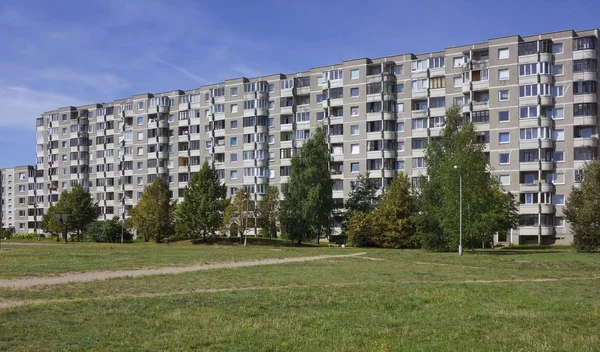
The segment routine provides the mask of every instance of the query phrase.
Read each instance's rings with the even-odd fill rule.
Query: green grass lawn
[[[13,278],[31,276],[55,275],[67,272],[99,270],[134,269],[153,267],[178,266],[201,263],[225,262],[271,258],[280,258],[297,256],[329,254],[339,253],[339,250],[319,247],[307,248],[282,247],[275,251],[273,247],[257,246],[246,248],[238,246],[202,245],[192,245],[188,242],[184,242],[170,245],[138,242],[129,244],[70,243],[69,244],[29,246],[4,245],[0,251],[0,278]]]
[[[582,280],[600,276],[600,255],[581,254],[565,250],[500,250],[480,252],[459,257],[453,253],[367,249],[365,257],[383,259],[339,258],[310,262],[193,272],[183,274],[114,279],[103,281],[39,287],[24,290],[0,289],[0,301],[48,300],[42,303],[0,310],[0,350],[91,350],[293,351],[598,351],[600,344],[598,330],[600,318],[600,279]],[[136,245],[121,254],[113,254],[101,245],[75,246],[41,254],[48,260],[68,257],[68,252],[85,253],[94,264],[86,269],[119,268],[108,264],[124,253],[139,259],[120,261],[133,267],[153,256],[164,256],[163,264],[179,258],[178,264],[193,263],[195,255],[207,262],[267,257],[274,253],[276,257],[350,253],[357,250],[318,248],[284,248],[281,252],[265,248]],[[35,256],[38,246],[0,252],[0,263],[3,267],[17,258]],[[18,276],[36,275],[37,265],[18,260],[21,266]],[[204,289],[225,289],[217,292],[191,292]],[[537,279],[563,279],[559,281],[531,282]]]

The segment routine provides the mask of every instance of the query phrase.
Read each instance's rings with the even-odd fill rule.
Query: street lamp
[[[459,165],[454,165],[454,169],[458,170],[459,176],[459,245],[458,252],[459,256],[462,256],[462,174]]]

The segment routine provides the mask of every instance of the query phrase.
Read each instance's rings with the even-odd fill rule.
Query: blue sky
[[[0,168],[35,163],[35,120],[42,112],[62,106],[105,102],[139,93],[191,88],[241,76],[252,77],[276,73],[290,73],[354,58],[435,51],[446,47],[484,41],[490,38],[514,34],[524,35],[564,29],[586,29],[599,27],[600,2],[596,0],[508,0],[497,2],[466,0],[442,1],[312,1],[260,1],[104,0],[18,0],[1,0],[0,6]]]

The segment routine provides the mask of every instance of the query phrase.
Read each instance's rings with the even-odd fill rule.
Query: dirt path
[[[600,276],[596,277],[574,277],[552,278],[516,279],[482,280],[442,281],[414,281],[396,282],[390,281],[368,282],[357,282],[337,283],[321,285],[289,285],[266,287],[221,288],[212,288],[182,291],[177,291],[150,293],[142,293],[106,296],[82,298],[54,299],[16,300],[0,301],[0,309],[13,308],[28,305],[33,305],[49,303],[67,303],[97,300],[110,300],[130,298],[144,298],[161,297],[203,293],[212,293],[242,291],[263,290],[274,291],[276,290],[317,287],[321,288],[330,287],[341,287],[363,285],[392,284],[486,284],[507,283],[530,282],[547,282],[599,280]]]
[[[49,285],[64,284],[76,282],[85,282],[115,278],[128,277],[136,277],[153,275],[176,274],[195,271],[214,269],[231,268],[278,264],[299,262],[312,261],[325,259],[351,257],[363,255],[367,253],[355,253],[343,255],[328,255],[274,259],[265,259],[261,260],[233,262],[209,264],[202,264],[180,267],[168,267],[133,270],[107,271],[95,271],[79,273],[68,273],[53,277],[39,277],[19,279],[0,279],[0,288],[12,288],[19,289],[42,285]]]

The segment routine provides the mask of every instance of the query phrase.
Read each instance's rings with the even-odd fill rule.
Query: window
[[[537,105],[533,105],[535,106],[524,106],[520,107],[520,118],[534,118],[538,116],[538,109]]]
[[[573,82],[573,94],[587,94],[596,93],[596,81],[575,81],[577,82]]]
[[[351,163],[351,171],[352,173],[356,173],[360,172],[360,164],[358,163]]]
[[[505,144],[510,142],[510,133],[508,132],[500,132],[499,135],[499,144]]]
[[[565,203],[565,196],[561,194],[554,194],[552,197],[552,203],[555,205],[564,205]]]
[[[581,183],[583,180],[584,174],[584,170],[582,169],[575,169],[574,172],[574,182],[579,183]]]
[[[500,90],[499,93],[499,101],[508,101],[509,99],[509,91],[507,90]]]
[[[562,129],[555,129],[553,132],[553,140],[556,141],[564,141],[564,130]]]
[[[530,97],[538,95],[538,85],[537,84],[533,84],[529,85],[519,86],[519,96],[522,97]]]
[[[351,88],[350,93],[351,93],[351,97],[358,97],[359,95],[359,88]]]
[[[357,69],[353,70],[351,70],[351,79],[358,79],[359,77],[359,70]]]
[[[551,95],[554,97],[560,97],[564,96],[564,90],[562,86],[552,86],[551,89]]]
[[[564,108],[550,108],[546,110],[546,117],[554,119],[563,119],[564,117]]]
[[[538,135],[538,129],[537,127],[535,128],[524,128],[520,129],[520,139],[523,140],[530,140],[537,139]]]
[[[557,227],[564,227],[564,217],[556,216],[554,219],[554,226]]]
[[[353,135],[358,135],[359,133],[359,125],[352,125],[350,128],[350,134]]]
[[[274,135],[269,135],[267,138],[268,145],[269,144],[273,144],[275,143],[275,139]]]
[[[426,79],[421,79],[419,80],[413,80],[412,83],[412,91],[419,91],[426,90],[428,87],[428,80]]]
[[[359,114],[359,108],[357,107],[351,107],[351,116],[358,116]]]
[[[237,146],[237,137],[231,137],[230,140],[230,146]]]
[[[233,114],[238,112],[238,105],[236,104],[231,104],[230,107],[230,113],[232,113]]]
[[[144,139],[144,133],[142,132],[138,132],[137,135],[137,140],[140,141]]]
[[[394,67],[394,74],[397,75],[402,75],[403,73],[403,65],[397,65],[395,66]]]
[[[237,129],[238,127],[238,121],[236,120],[234,120],[230,122],[230,125],[231,129]]]
[[[595,103],[581,103],[577,104],[573,104],[573,115],[576,116],[585,116],[596,115],[597,113],[597,104]]]
[[[398,103],[396,106],[396,112],[400,113],[403,112],[404,112],[404,104],[402,103]]]
[[[564,67],[561,63],[560,65],[553,65],[552,68],[552,74],[556,76],[559,76],[564,74]]]
[[[231,155],[230,153],[230,162],[235,163],[233,162],[237,162],[237,155],[236,153],[232,153]]]
[[[509,57],[509,49],[507,48],[501,48],[499,49],[498,50],[498,59],[500,60],[504,59],[508,59]]]
[[[421,129],[425,129],[428,127],[428,123],[427,118],[414,118],[416,119],[412,119],[412,129],[415,130]]]
[[[351,154],[359,154],[360,152],[359,144],[351,144]]]
[[[433,108],[441,108],[445,107],[445,97],[433,97],[431,98],[430,99],[430,107]]]
[[[396,151],[399,152],[403,152],[405,149],[405,142],[403,141],[398,141],[396,147]]]
[[[427,69],[428,68],[429,60],[427,59],[423,59],[425,60],[420,60],[412,61],[411,64],[411,70],[414,71],[422,71]]]
[[[553,157],[553,161],[556,162],[564,162],[564,152],[562,151],[555,151]]]
[[[143,110],[144,108],[144,102],[138,102],[137,105],[138,110]]]
[[[508,122],[510,117],[509,111],[499,111],[498,114],[498,121],[501,122]]]
[[[238,171],[236,170],[231,170],[230,173],[230,179],[237,179],[238,177]]]
[[[458,88],[462,86],[462,76],[458,76],[460,77],[454,77],[453,80],[453,86],[456,88]]]
[[[500,153],[499,156],[499,162],[501,165],[505,165],[510,163],[510,153]]]
[[[557,184],[564,184],[565,182],[565,180],[564,173],[550,173],[548,174],[547,175],[547,181],[548,183]]]
[[[398,122],[396,126],[396,132],[403,132],[405,131],[405,127],[404,122]]]
[[[556,55],[557,54],[562,54],[563,52],[563,44],[561,43],[553,43],[552,48],[552,53]]]
[[[403,94],[404,92],[404,84],[402,83],[396,85],[396,93],[399,94]]]
[[[573,63],[573,72],[594,72],[596,71],[597,63],[596,65],[597,60],[595,59],[584,59],[580,60],[574,60]]]
[[[457,58],[453,58],[453,67],[461,67],[465,61],[465,58],[463,57],[455,57]]]
[[[510,175],[499,175],[499,180],[501,184],[502,185],[507,186],[505,185],[510,185]]]
[[[585,37],[581,38],[576,38],[575,41],[573,50],[578,50],[595,49],[596,38],[594,37]]]
[[[137,118],[137,125],[140,126],[138,125],[143,125],[144,123],[144,117],[141,116]]]
[[[509,78],[509,70],[507,69],[499,69],[498,72],[498,80],[508,80]]]
[[[519,65],[519,76],[526,76],[533,75],[537,74],[537,64],[535,63],[529,63],[527,64],[523,64]]]
[[[432,89],[445,88],[445,81],[446,83],[445,77],[441,76],[443,77],[434,77],[430,78],[429,87]]]
[[[443,57],[435,57],[429,59],[429,67],[432,68],[443,68],[445,65],[445,58]]]
[[[402,159],[401,161],[397,161],[396,164],[396,170],[401,171],[399,170],[404,170],[404,162]]]
[[[238,89],[237,87],[233,87],[231,88],[230,89],[230,96],[237,96],[238,94]]]

